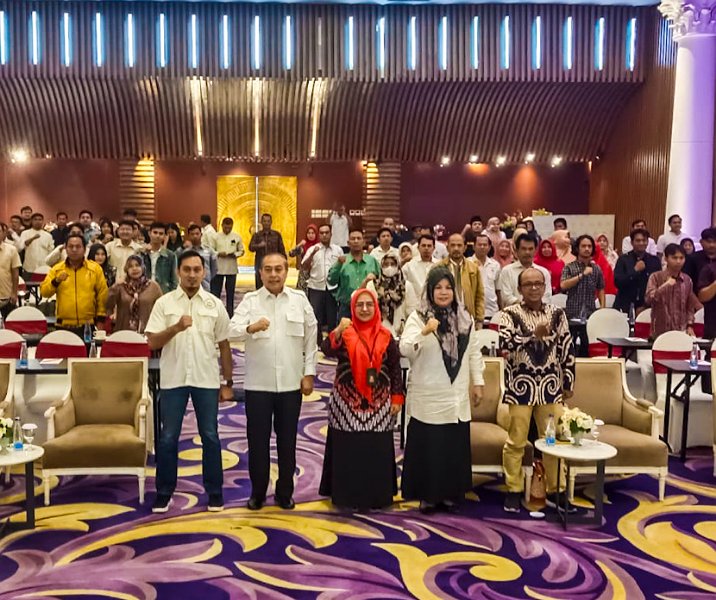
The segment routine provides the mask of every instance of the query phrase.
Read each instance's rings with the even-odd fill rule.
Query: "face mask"
[[[388,266],[381,269],[384,276],[388,277],[392,277],[396,275],[399,269],[395,266]]]

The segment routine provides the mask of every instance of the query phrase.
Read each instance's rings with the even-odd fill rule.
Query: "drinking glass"
[[[26,423],[22,425],[22,431],[23,437],[26,443],[25,450],[29,452],[32,448],[32,442],[35,436],[37,425],[33,423]]]
[[[595,419],[591,433],[594,440],[598,442],[599,432],[598,427],[604,425],[604,421],[600,419]]]

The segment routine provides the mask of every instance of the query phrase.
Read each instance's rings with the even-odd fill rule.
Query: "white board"
[[[569,215],[556,214],[554,215],[546,215],[532,216],[535,227],[540,236],[543,238],[550,237],[554,230],[553,221],[559,217],[566,219],[571,238],[575,238],[583,234],[588,234],[596,239],[599,234],[607,234],[611,246],[614,247],[614,225],[615,217],[613,214],[591,215],[581,214]]]

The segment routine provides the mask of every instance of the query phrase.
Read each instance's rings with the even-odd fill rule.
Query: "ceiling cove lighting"
[[[565,21],[564,26],[564,43],[563,48],[564,54],[563,59],[564,69],[569,70],[573,69],[574,51],[574,43],[573,36],[574,32],[573,17],[569,16]]]
[[[594,62],[596,70],[602,71],[604,67],[605,35],[605,21],[604,17],[600,17],[596,22],[595,31],[595,51]]]
[[[228,15],[224,14],[222,17],[221,26],[221,65],[223,69],[228,69],[231,63],[230,58],[231,53],[230,48],[230,42],[229,19]]]
[[[510,69],[510,48],[511,42],[510,37],[510,19],[509,15],[505,15],[502,21],[501,28],[501,42],[500,46],[501,54],[501,69]]]
[[[552,169],[561,165],[563,160],[561,156],[556,155],[552,157],[551,164]]]
[[[198,47],[199,40],[198,39],[198,19],[196,14],[192,14],[190,18],[190,30],[189,61],[190,68],[194,69],[198,68],[198,63],[199,59],[198,52],[199,52]]]
[[[478,155],[474,154],[471,154],[469,158],[469,163],[472,164],[477,164],[478,162]]]
[[[127,66],[131,68],[135,67],[135,27],[133,14],[128,12],[126,20],[126,58]]]
[[[167,38],[167,21],[165,13],[160,13],[158,20],[157,53],[157,65],[161,68],[165,68],[167,65],[167,55],[168,51]]]
[[[381,73],[385,71],[386,53],[386,17],[380,17],[377,22],[376,30],[377,32],[377,68]]]
[[[450,157],[446,155],[441,157],[440,164],[441,167],[445,167],[450,165],[451,161]]]
[[[408,34],[408,68],[411,70],[415,70],[417,66],[417,19],[415,16],[411,16],[409,21]]]
[[[354,69],[355,40],[354,35],[354,16],[349,16],[346,23],[346,67],[349,71]]]
[[[260,16],[256,15],[253,20],[252,35],[252,63],[253,69],[257,70],[261,68],[261,21]]]
[[[286,70],[291,70],[293,61],[293,41],[292,22],[292,18],[290,15],[286,15],[284,23],[284,66]]]
[[[28,152],[23,149],[15,149],[10,152],[11,163],[25,163],[28,159]]]
[[[471,61],[473,69],[479,69],[479,28],[480,24],[479,20],[479,16],[474,16],[472,20],[471,29]]]
[[[98,12],[95,14],[94,31],[94,62],[97,67],[102,67],[104,63],[104,46],[103,23],[102,14]]]
[[[5,65],[8,61],[8,47],[7,26],[7,22],[6,15],[5,11],[0,11],[0,65]]]
[[[63,65],[68,68],[71,65],[72,55],[71,30],[71,22],[69,13],[63,13],[62,26],[62,49]]]
[[[39,20],[39,16],[37,11],[32,11],[30,21],[30,60],[33,65],[38,65],[40,61],[40,43]]]
[[[529,164],[533,163],[536,157],[535,153],[533,152],[528,152],[525,157],[525,164]]]
[[[637,19],[634,17],[629,20],[627,24],[626,35],[626,68],[630,71],[634,71],[636,59],[636,47],[637,25]]]
[[[532,34],[532,45],[533,61],[532,63],[533,69],[537,70],[541,69],[542,63],[542,25],[541,16],[536,16],[533,23]]]
[[[495,163],[497,167],[501,167],[505,165],[506,163],[506,157],[503,155],[499,156],[498,156],[495,162]]]
[[[438,57],[439,55],[439,68],[446,71],[448,62],[448,20],[447,16],[443,16],[440,21],[438,32],[439,48]]]

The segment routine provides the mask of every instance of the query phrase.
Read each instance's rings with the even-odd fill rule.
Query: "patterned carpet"
[[[614,481],[607,484],[606,525],[601,529],[575,527],[564,533],[557,525],[530,519],[526,512],[512,519],[501,511],[501,481],[483,476],[460,515],[422,516],[411,503],[397,503],[391,511],[362,514],[339,513],[317,495],[326,429],[325,397],[332,381],[333,368],[327,363],[320,365],[317,392],[304,403],[301,420],[295,512],[282,511],[271,506],[255,514],[243,508],[249,494],[243,405],[225,405],[220,412],[227,509],[222,513],[207,513],[201,482],[200,446],[192,414],[187,415],[181,447],[180,482],[173,507],[167,515],[151,515],[153,481],[149,479],[147,504],[138,505],[136,481],[128,478],[65,478],[53,489],[53,505],[38,508],[38,529],[0,539],[0,598],[165,598],[169,599],[310,598],[332,599],[421,598],[509,599],[524,598],[577,600],[617,598],[714,599],[716,592],[716,498],[710,453],[696,454],[684,466],[674,460],[665,503],[656,502],[656,481],[643,475]],[[0,517],[23,518],[20,502],[25,483],[18,471],[10,487],[1,490]],[[589,507],[590,485],[579,489],[579,503]],[[236,350],[237,382],[241,381],[242,357]]]

